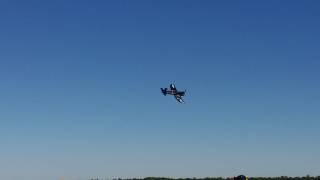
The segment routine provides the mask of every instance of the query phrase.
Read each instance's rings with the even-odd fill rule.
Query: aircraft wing
[[[182,100],[182,96],[178,95],[176,95],[174,96],[177,101],[181,103],[185,103],[183,99]]]
[[[172,91],[176,91],[177,90],[175,85],[174,84],[170,84],[170,88]]]

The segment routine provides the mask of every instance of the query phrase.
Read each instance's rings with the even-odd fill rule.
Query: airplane
[[[175,85],[174,84],[170,84],[170,90],[167,89],[169,88],[161,88],[161,91],[165,97],[167,94],[172,95],[173,95],[177,101],[181,103],[185,103],[183,99],[182,98],[184,95],[185,97],[186,90],[184,91],[178,91]]]

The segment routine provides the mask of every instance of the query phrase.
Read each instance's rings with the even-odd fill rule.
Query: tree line
[[[110,179],[106,179],[92,178],[88,180],[234,180],[234,177],[226,177],[228,178],[222,177],[215,177],[197,178],[176,178],[158,177],[148,177],[144,178],[134,178],[124,179],[118,178]],[[248,177],[248,180],[320,180],[320,176],[312,176],[306,175],[308,176],[296,177],[281,176],[279,177]]]

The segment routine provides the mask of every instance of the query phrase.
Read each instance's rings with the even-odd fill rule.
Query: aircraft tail
[[[164,96],[168,95],[167,94],[167,88],[161,88],[161,90]]]

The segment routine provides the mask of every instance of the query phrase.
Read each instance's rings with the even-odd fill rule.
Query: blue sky
[[[286,176],[320,175],[320,130],[320,82],[320,45],[320,2],[314,1],[124,1],[0,1],[0,178],[11,180],[69,179],[80,180],[92,177],[138,177],[155,176],[178,177],[234,176],[240,174],[251,176]],[[188,90],[184,105],[179,104],[171,97],[162,96],[159,88],[167,86],[174,81],[179,88]]]

